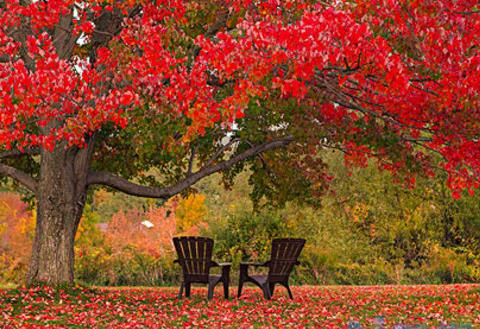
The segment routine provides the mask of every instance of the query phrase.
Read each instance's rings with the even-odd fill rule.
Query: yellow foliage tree
[[[179,199],[175,212],[177,228],[177,232],[183,232],[188,231],[191,227],[196,226],[201,223],[205,221],[205,217],[207,213],[207,208],[205,204],[206,197],[202,194],[190,194],[187,198],[183,198]]]

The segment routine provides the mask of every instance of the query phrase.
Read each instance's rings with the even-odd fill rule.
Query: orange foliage
[[[165,205],[161,207],[151,206],[147,212],[140,211],[135,209],[125,212],[121,210],[114,214],[111,220],[108,224],[105,234],[106,241],[112,248],[114,253],[122,251],[125,247],[129,246],[157,257],[162,257],[173,251],[172,239],[176,234],[193,235],[199,234],[199,230],[202,225],[203,215],[204,211],[199,203],[203,204],[205,197],[200,197],[188,199],[185,204],[183,199],[173,199]],[[182,222],[177,215],[177,209],[181,209]]]
[[[151,207],[145,214],[137,210],[130,210],[126,213],[121,210],[114,214],[105,233],[106,242],[111,246],[114,252],[121,252],[125,247],[129,246],[156,256],[160,256],[164,254],[166,250],[170,249],[170,239],[175,233],[175,221],[172,215],[168,216],[165,208],[157,208]],[[155,225],[150,228],[141,223],[147,221]]]
[[[77,262],[82,262],[83,256],[88,255],[97,255],[101,258],[108,259],[108,250],[121,259],[126,259],[131,252],[152,256],[156,259],[173,256],[174,253],[172,239],[175,235],[198,235],[205,224],[204,219],[206,213],[205,196],[197,194],[185,198],[177,197],[172,199],[161,207],[151,205],[147,212],[140,209],[120,210],[113,215],[107,223],[97,224],[100,218],[98,213],[87,211],[77,232],[76,240]],[[35,227],[35,212],[30,210],[17,194],[8,192],[0,192],[0,282],[21,282],[25,276],[30,255]],[[100,198],[101,202],[107,202],[113,196],[109,193],[101,193]]]
[[[25,203],[21,201],[20,197],[17,194],[6,192],[0,193],[0,281],[3,280],[7,281],[24,274],[27,267],[30,255],[35,225],[35,215],[30,211]]]

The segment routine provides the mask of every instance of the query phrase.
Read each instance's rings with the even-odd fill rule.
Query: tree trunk
[[[39,183],[37,193],[37,216],[35,236],[27,281],[29,285],[41,284],[56,285],[72,285],[74,281],[74,239],[83,212],[86,195],[86,168],[82,168],[83,174],[78,172],[78,150],[71,149],[67,150],[59,146],[53,153],[45,152],[42,155]]]

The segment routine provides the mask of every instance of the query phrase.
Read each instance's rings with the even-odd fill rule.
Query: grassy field
[[[264,301],[257,289],[247,288],[241,299],[224,300],[221,296],[222,290],[218,288],[214,300],[207,302],[205,288],[195,288],[191,299],[177,300],[175,288],[100,288],[94,289],[76,288],[68,292],[46,288],[28,289],[4,289],[0,291],[0,323],[6,328],[168,328],[176,327],[193,328],[430,328],[480,328],[480,285],[444,285],[440,286],[376,286],[354,287],[341,286],[323,287],[294,287],[295,299],[290,302],[282,288],[278,288],[272,301]]]

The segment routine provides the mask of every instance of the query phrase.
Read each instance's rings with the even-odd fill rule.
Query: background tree
[[[25,273],[28,266],[28,257],[32,244],[35,221],[34,215],[28,209],[28,205],[22,202],[19,196],[12,193],[4,192],[0,194],[0,273],[1,271],[0,281],[9,281],[11,282],[15,280],[16,273]]]
[[[259,199],[263,194],[282,203],[293,198],[319,196],[330,179],[319,156],[326,148],[341,148],[350,164],[365,165],[367,157],[376,156],[381,167],[396,173],[413,172],[431,175],[437,166],[447,171],[449,186],[457,197],[463,188],[472,192],[478,185],[479,169],[478,112],[479,63],[478,45],[480,21],[475,1],[392,1],[348,2],[253,0],[211,1],[54,1],[2,0],[0,19],[0,142],[5,151],[0,154],[0,173],[14,180],[35,196],[37,207],[37,224],[28,282],[69,283],[73,281],[73,242],[90,188],[101,184],[135,196],[165,199],[186,190],[197,181],[215,172],[224,171],[227,183],[241,170],[245,160],[266,153],[252,163],[253,197]],[[288,146],[283,152],[266,152]]]

